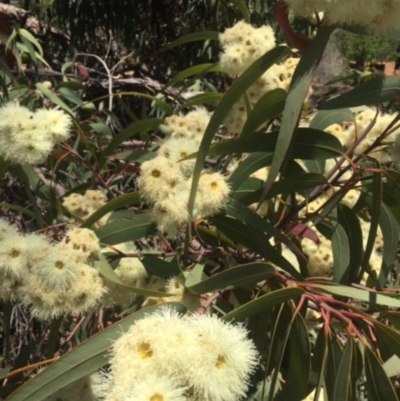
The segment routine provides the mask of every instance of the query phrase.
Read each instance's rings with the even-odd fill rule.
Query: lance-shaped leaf
[[[378,358],[369,347],[365,347],[365,354],[364,352],[365,362],[366,386],[368,393],[368,401],[388,401],[386,400],[400,401],[396,394],[396,392],[391,381],[387,375],[379,359]]]
[[[96,267],[102,275],[104,277],[108,280],[120,286],[133,292],[144,296],[156,298],[162,298],[167,297],[171,295],[161,291],[149,290],[141,288],[128,286],[121,281],[105,258],[102,254],[99,259],[95,263]]]
[[[201,32],[197,32],[186,35],[172,42],[168,45],[162,48],[158,53],[171,49],[180,45],[197,41],[216,40],[214,41],[218,40],[219,34],[218,32],[214,31],[199,31]]]
[[[247,137],[256,132],[262,124],[276,117],[281,114],[284,108],[285,103],[287,95],[286,91],[279,88],[266,93],[262,96],[257,102],[254,107],[250,112],[248,116],[245,124],[242,130],[241,137]]]
[[[141,202],[141,197],[139,192],[134,192],[132,193],[128,193],[121,196],[110,201],[95,212],[87,218],[85,222],[82,225],[82,227],[90,227],[107,214],[117,209],[125,206],[137,204]]]
[[[351,400],[355,399],[351,397],[352,393],[351,388],[351,376],[352,362],[354,349],[356,346],[353,339],[349,336],[345,345],[340,363],[337,372],[333,389],[333,400],[353,401]]]
[[[309,89],[313,75],[318,66],[324,51],[334,27],[327,26],[323,26],[317,31],[317,35],[303,54],[292,78],[287,99],[283,113],[282,123],[279,134],[275,150],[275,155],[265,187],[265,191],[263,195],[266,196],[269,189],[278,175],[289,153],[290,148],[294,148],[293,141],[293,137],[296,129],[303,105]]]
[[[200,75],[201,75],[208,72],[219,72],[221,71],[221,67],[217,64],[207,63],[203,63],[205,64],[202,64],[190,67],[182,71],[177,74],[165,85],[164,89],[173,86],[177,83],[189,77]]]
[[[247,157],[241,162],[237,168],[233,171],[228,180],[232,191],[236,190],[251,174],[258,170],[271,164],[273,157],[273,153],[263,152],[255,152]]]
[[[196,284],[187,288],[193,293],[198,294],[203,294],[208,292],[212,292],[217,290],[232,289],[236,287],[243,287],[256,284],[261,281],[276,275],[276,269],[272,266],[266,263],[248,263],[250,264],[241,265],[230,268],[220,273],[214,275]]]
[[[181,270],[176,263],[166,261],[161,259],[154,256],[146,256],[140,260],[144,266],[146,270],[150,275],[155,274],[160,277],[168,279],[174,276],[178,276],[181,274]]]
[[[129,241],[136,240],[156,233],[156,226],[152,223],[150,215],[147,213],[137,215],[131,220],[115,220],[103,226],[95,231],[95,233],[101,242],[110,245],[114,245]]]
[[[189,201],[189,211],[192,215],[199,180],[208,149],[215,135],[224,119],[232,107],[252,84],[267,70],[274,64],[281,60],[284,57],[290,54],[290,49],[284,46],[279,46],[268,52],[253,63],[233,84],[225,94],[218,105],[211,118],[204,134],[197,156],[192,178],[192,184]]]
[[[371,290],[370,291],[341,285],[332,283],[317,284],[313,280],[313,288],[320,291],[328,294],[341,296],[347,298],[355,299],[372,304],[381,305],[387,306],[395,308],[400,308],[400,299],[395,298],[394,296],[384,295],[382,293]]]
[[[325,386],[330,400],[334,400],[333,395],[336,380],[339,370],[340,363],[342,359],[343,353],[342,346],[333,330],[330,330],[330,335],[328,338],[327,347],[328,345],[328,355],[326,367],[325,378]]]
[[[338,139],[332,135],[321,131],[309,128],[298,128],[293,139],[293,147],[288,158],[310,160],[312,159],[323,160],[340,157],[344,152],[343,148]],[[222,155],[235,153],[254,152],[273,152],[277,144],[278,137],[278,133],[260,133],[248,137],[224,141],[219,142],[211,145],[207,153],[210,156]],[[187,159],[198,157],[200,154],[200,151],[187,157]]]
[[[203,106],[206,104],[214,104],[218,103],[221,99],[223,95],[221,93],[215,92],[206,92],[208,93],[203,93],[190,97],[182,106],[182,108],[186,108],[191,107],[198,105],[202,105]]]
[[[336,124],[344,122],[354,122],[354,115],[350,109],[344,108],[345,109],[329,110],[330,111],[323,110],[319,111],[312,120],[310,124],[310,128],[318,129],[323,130],[333,124]]]
[[[329,110],[347,107],[355,107],[365,105],[376,105],[393,100],[396,96],[400,95],[400,78],[393,76],[389,77],[377,76],[363,83],[346,93],[325,102],[320,105],[320,109],[325,110]]]
[[[261,296],[245,304],[226,314],[223,319],[229,321],[242,321],[248,317],[266,310],[283,303],[294,298],[301,296],[304,292],[304,290],[297,288],[286,288],[273,291],[267,294]]]
[[[311,366],[311,351],[308,330],[303,318],[299,313],[294,317],[289,338],[289,369],[282,389],[273,400],[278,401],[283,401],[287,400],[298,401],[302,401],[307,393],[307,389]]]
[[[88,339],[63,356],[57,361],[45,370],[23,385],[8,398],[7,401],[40,401],[65,386],[96,371],[100,368],[108,363],[109,351],[112,342],[120,337],[121,333],[125,331],[138,320],[154,312],[161,307],[157,305],[145,308],[117,322],[100,333]],[[169,306],[179,312],[185,313],[186,309],[183,305],[176,303],[169,303]]]

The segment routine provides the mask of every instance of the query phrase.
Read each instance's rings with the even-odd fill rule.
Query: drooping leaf
[[[337,138],[322,131],[316,130],[309,128],[299,128],[293,139],[293,147],[288,157],[292,159],[318,160],[322,160],[339,157],[344,153],[343,148]],[[210,146],[208,153],[209,156],[248,152],[273,152],[277,144],[278,137],[278,133],[260,133],[248,137],[218,142]],[[188,159],[200,156],[200,151],[187,157]]]
[[[242,137],[248,137],[257,131],[259,127],[267,121],[272,119],[276,117],[282,113],[286,99],[287,95],[286,91],[279,88],[266,93],[262,96],[257,102],[254,107],[251,111],[248,116],[245,124],[243,127],[241,134]]]
[[[302,295],[304,292],[301,288],[286,288],[273,291],[267,294],[261,296],[245,304],[226,314],[223,319],[229,321],[241,321],[252,315],[259,313],[265,310],[281,304],[287,301]]]
[[[231,289],[237,287],[243,287],[256,284],[261,281],[276,275],[276,269],[272,266],[266,263],[248,263],[250,264],[241,265],[232,267],[220,273],[214,275],[204,280],[197,284],[187,287],[191,292],[197,294],[202,294],[218,290]]]
[[[355,399],[351,397],[352,393],[351,388],[351,372],[354,349],[356,345],[350,335],[345,345],[340,363],[338,367],[334,385],[333,390],[333,400],[353,401],[351,400]]]
[[[273,400],[278,401],[283,401],[287,400],[302,401],[307,393],[307,389],[310,371],[311,369],[311,351],[307,327],[303,318],[300,314],[296,314],[293,321],[289,338],[289,369],[282,389]]]
[[[144,308],[137,312],[121,320],[85,341],[66,354],[42,372],[20,387],[6,401],[41,401],[48,396],[65,386],[96,371],[100,368],[108,363],[109,351],[113,340],[115,340],[125,331],[138,320],[154,312],[161,307],[157,305]],[[186,309],[182,304],[174,303],[169,303],[170,307],[181,313],[185,313]]]
[[[388,400],[399,401],[395,390],[391,381],[387,375],[381,363],[373,351],[371,351],[369,347],[365,347],[364,355],[365,359],[366,386],[368,393],[368,401],[384,401]]]
[[[329,110],[347,107],[355,107],[365,105],[378,105],[392,100],[400,94],[400,78],[393,76],[386,77],[384,76],[377,76],[365,82],[355,87],[355,88],[344,94],[329,100],[320,105],[320,110]]]
[[[194,76],[201,75],[205,73],[212,72],[219,72],[221,71],[221,67],[217,64],[207,63],[203,63],[205,64],[201,64],[194,66],[190,67],[182,71],[177,74],[165,85],[164,89],[173,86],[177,83],[189,77]]]
[[[62,100],[49,89],[46,87],[41,83],[37,83],[36,86],[37,90],[38,90],[54,104],[59,106],[73,117],[74,117],[74,113],[71,108],[65,104]]]
[[[328,294],[341,296],[347,298],[355,299],[372,304],[382,305],[396,308],[400,308],[400,300],[392,296],[384,295],[382,293],[371,290],[369,291],[351,287],[341,285],[332,283],[316,284],[312,283],[315,285],[315,289]]]
[[[261,152],[255,152],[244,159],[234,171],[233,171],[228,180],[230,187],[232,191],[236,190],[251,174],[258,170],[271,164],[273,156],[273,153]]]
[[[178,276],[181,274],[181,270],[176,263],[166,261],[154,256],[146,256],[140,260],[144,266],[146,270],[149,274],[154,274],[165,279],[169,279],[174,276]]]
[[[189,213],[192,214],[199,180],[208,149],[215,135],[224,119],[232,107],[251,85],[269,68],[291,52],[288,47],[280,46],[268,52],[253,63],[232,85],[222,98],[211,118],[204,134],[197,156],[192,178],[192,184],[189,201]]]
[[[95,231],[95,233],[101,242],[110,245],[114,245],[128,241],[136,240],[156,233],[156,227],[152,221],[150,216],[147,212],[143,214],[137,215],[131,220],[115,220],[103,226]]]
[[[107,214],[117,209],[125,206],[132,205],[140,203],[141,199],[139,192],[134,192],[132,193],[128,193],[121,196],[110,201],[95,212],[87,218],[85,222],[81,225],[85,228],[90,227]]]
[[[341,345],[336,335],[332,329],[330,335],[327,339],[328,353],[325,376],[325,385],[327,392],[329,400],[333,399],[333,393],[335,389],[335,385],[337,376],[339,371],[339,367],[342,360],[343,354],[343,350]]]
[[[334,124],[345,122],[354,122],[354,115],[350,109],[342,108],[344,109],[328,110],[330,111],[323,110],[319,111],[313,118],[310,124],[310,128],[318,129],[319,130],[323,130],[328,127]]]
[[[362,233],[359,221],[357,217],[351,209],[343,204],[337,208],[338,220],[346,235],[348,243],[349,258],[347,271],[345,270],[341,278],[340,277],[336,277],[335,281],[345,284],[357,282],[358,276],[363,255],[363,242]],[[342,258],[338,253],[337,257]],[[343,259],[346,256],[342,255]]]
[[[307,95],[313,75],[318,66],[327,43],[334,28],[329,26],[322,26],[317,32],[316,36],[302,56],[292,78],[287,99],[283,113],[282,122],[275,149],[275,154],[268,178],[265,185],[265,191],[263,196],[265,196],[281,170],[290,151],[290,149],[294,149],[293,138],[300,116],[304,101]]]
[[[170,296],[164,292],[153,290],[149,290],[137,287],[134,287],[124,284],[115,273],[111,266],[103,255],[101,255],[98,260],[94,262],[95,266],[99,271],[103,277],[112,282],[128,290],[141,295],[149,297],[158,298],[162,298]]]

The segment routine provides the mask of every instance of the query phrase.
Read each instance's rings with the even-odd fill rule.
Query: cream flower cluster
[[[334,24],[356,24],[365,26],[372,31],[379,33],[387,30],[399,28],[400,10],[400,0],[348,0],[344,1],[340,0],[285,0],[290,9],[294,14],[306,17],[315,12],[323,12],[329,21]]]
[[[180,115],[175,115],[168,117],[160,128],[167,136],[157,152],[157,157],[142,164],[138,185],[143,197],[152,206],[152,217],[161,232],[174,236],[181,225],[187,223],[189,218],[188,211],[188,202],[191,185],[191,178],[195,161],[181,161],[181,159],[197,151],[206,127],[210,118],[208,112],[202,109],[197,109],[184,116]],[[195,217],[201,217],[215,214],[223,207],[229,193],[229,188],[223,176],[218,173],[205,173],[200,177],[194,212]]]
[[[135,322],[133,326],[114,343],[112,348],[111,371],[106,381],[112,382],[105,396],[105,401],[154,401],[158,400],[181,401],[237,401],[244,397],[249,387],[249,379],[258,364],[258,356],[254,343],[247,338],[248,332],[241,326],[233,325],[222,321],[215,316],[201,315],[182,316],[166,307]]]
[[[220,56],[220,64],[223,71],[233,76],[239,76],[255,61],[261,56],[275,47],[275,36],[271,26],[263,26],[259,28],[255,28],[242,21],[220,33],[219,39],[223,50]],[[280,88],[288,90],[293,74],[299,59],[293,58],[288,58],[283,64],[275,65],[264,73],[246,92],[246,98],[242,97],[234,105],[224,120],[224,124],[229,132],[235,134],[240,134],[247,119],[248,107],[253,107],[264,94],[274,89]]]
[[[50,319],[65,314],[83,313],[94,309],[98,304],[105,290],[101,279],[97,270],[91,267],[90,263],[100,250],[98,239],[91,230],[83,229],[70,229],[61,242],[54,244],[49,243],[43,236],[32,234],[22,236],[4,220],[0,220],[0,299],[19,302],[30,307],[33,316],[39,319]]]
[[[9,103],[0,108],[0,156],[13,163],[27,163],[34,164],[43,162],[50,153],[56,143],[64,141],[69,138],[72,121],[70,116],[60,110],[52,109],[48,110],[42,109],[33,112],[26,108],[14,103]]]
[[[73,193],[63,198],[63,206],[72,214],[78,217],[83,219],[87,219],[91,215],[107,203],[107,197],[101,191],[97,190],[86,190],[85,194],[83,195],[77,193]],[[104,224],[106,223],[109,217],[109,213],[100,219],[99,223]]]
[[[172,277],[168,280],[155,276],[149,276],[142,263],[138,257],[123,257],[120,260],[114,272],[122,283],[127,286],[137,288],[163,292],[173,295],[166,297],[149,297],[145,299],[143,306],[147,306],[157,304],[162,304],[168,302],[179,302],[185,305],[191,311],[196,311],[201,305],[201,299],[193,294],[188,293],[184,285],[185,277],[176,276]],[[108,281],[105,285],[109,291],[105,294],[101,303],[105,306],[117,306],[128,307],[136,300],[136,293],[115,283]],[[119,251],[126,254],[139,252],[133,243],[128,242],[115,246]]]
[[[303,251],[308,258],[309,269],[310,276],[316,276],[331,277],[333,273],[333,254],[331,241],[318,232],[316,232],[319,240],[319,245],[309,238],[303,238],[301,244]],[[372,280],[375,280],[379,275],[382,262],[382,258],[383,236],[382,231],[378,227],[376,238],[369,262],[369,267],[372,274]],[[365,250],[370,229],[370,223],[363,220],[359,219],[363,240],[363,245]],[[367,282],[368,276],[366,273],[363,279],[363,283]]]

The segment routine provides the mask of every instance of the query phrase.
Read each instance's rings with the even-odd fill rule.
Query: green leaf
[[[73,93],[73,91],[68,88],[67,88],[64,86],[63,86],[59,88],[60,97],[61,96],[69,101],[74,104],[79,106],[83,104],[83,103],[82,99]]]
[[[288,400],[295,401],[302,401],[307,393],[307,388],[311,367],[311,349],[309,339],[308,329],[302,316],[298,313],[294,318],[291,329],[289,339],[289,370],[282,389],[273,400],[276,401],[284,401]]]
[[[199,31],[201,32],[197,32],[186,35],[174,41],[160,50],[159,53],[173,48],[179,46],[183,44],[199,41],[213,40],[217,41],[219,37],[219,33],[215,31]]]
[[[145,256],[141,261],[149,275],[153,275],[154,274],[165,279],[169,279],[174,276],[178,276],[181,274],[181,270],[177,264],[172,262],[169,262],[154,256]]]
[[[265,310],[281,304],[287,301],[302,295],[304,292],[301,288],[286,288],[273,291],[265,295],[263,295],[245,304],[226,314],[222,319],[229,321],[242,321],[248,317],[261,312]]]
[[[204,280],[199,283],[187,288],[193,293],[198,294],[202,294],[219,290],[232,289],[232,288],[249,286],[276,275],[276,269],[272,266],[266,263],[251,263],[232,267],[220,273],[214,275]]]
[[[390,400],[397,401],[399,400],[396,394],[396,392],[391,381],[385,372],[383,368],[381,363],[375,354],[371,351],[369,347],[365,347],[364,355],[365,361],[366,386],[368,393],[368,401],[385,401]]]
[[[343,109],[331,110],[328,111],[324,110],[319,111],[312,120],[310,124],[310,128],[318,129],[322,131],[333,124],[345,122],[354,122],[354,115],[350,109],[344,108]]]
[[[263,195],[265,196],[281,170],[291,149],[295,149],[297,147],[293,144],[293,140],[302,108],[310,86],[313,75],[319,64],[331,34],[335,28],[328,26],[323,26],[318,29],[316,37],[312,41],[310,45],[304,52],[294,73],[290,86],[288,95],[283,113],[282,122],[275,149],[275,155],[265,187],[265,191]],[[308,157],[303,158],[308,160]]]
[[[257,131],[260,126],[266,122],[278,116],[283,111],[287,95],[286,91],[282,89],[278,88],[271,91],[263,95],[257,102],[254,107],[251,111],[248,116],[245,124],[242,130],[241,136],[246,138],[250,135]]]
[[[377,341],[380,354],[383,360],[387,360],[396,354],[400,356],[400,332],[377,321],[374,321],[375,334]]]
[[[343,148],[338,139],[332,135],[324,132],[308,128],[299,128],[293,140],[293,148],[288,157],[291,159],[306,159],[315,160],[335,158],[339,157],[344,153]],[[223,141],[211,145],[207,153],[210,156],[249,152],[273,152],[277,145],[278,133],[260,133],[255,135],[243,138]],[[199,157],[200,151],[187,157],[187,159]]]
[[[358,276],[363,255],[363,242],[362,233],[359,220],[352,210],[345,205],[341,204],[337,209],[339,223],[343,229],[347,238],[348,250],[348,268],[343,273],[342,277],[336,277],[335,281],[343,284],[347,284],[357,282]],[[346,263],[344,262],[345,254],[340,255],[339,253],[333,255],[342,260],[343,267]]]
[[[21,37],[21,39],[24,38],[34,45],[37,49],[38,50],[40,55],[43,56],[43,52],[42,48],[40,44],[34,36],[28,31],[22,28],[20,28],[19,30],[18,28],[18,33]]]
[[[346,281],[346,273],[348,273],[349,266],[350,260],[350,246],[346,231],[344,229],[341,225],[337,223],[333,229],[331,238],[332,244],[332,249],[334,261],[334,265],[333,278],[335,282],[339,282]]]
[[[9,401],[41,401],[48,396],[67,385],[96,371],[108,363],[109,355],[109,351],[113,341],[119,338],[123,332],[128,330],[136,321],[156,311],[161,307],[157,305],[144,308],[137,312],[117,322],[100,333],[93,336],[80,344],[66,354],[46,369],[24,384],[7,399]],[[183,305],[176,303],[169,303],[168,306],[179,312],[185,313],[186,309]]]
[[[339,367],[342,360],[343,354],[342,346],[337,337],[334,331],[330,327],[330,335],[327,342],[328,350],[328,355],[326,367],[325,377],[325,385],[328,395],[328,400],[337,400],[333,398],[333,394],[335,387],[336,379],[339,371]]]
[[[340,363],[338,367],[337,374],[335,380],[332,400],[351,401],[355,398],[351,398],[352,393],[351,388],[351,376],[352,362],[354,349],[356,346],[351,336],[349,336],[345,345]]]
[[[372,186],[370,195],[370,199],[367,205],[369,208],[371,219],[367,242],[365,250],[361,263],[361,269],[358,281],[362,279],[363,275],[367,270],[369,266],[369,261],[375,244],[379,221],[381,211],[382,193],[382,178],[381,174],[378,170],[377,172],[373,172],[372,179]],[[379,169],[379,163],[374,161],[374,167]]]
[[[141,202],[141,197],[139,192],[134,192],[132,193],[128,193],[121,196],[110,201],[95,212],[87,218],[85,222],[82,225],[83,228],[87,228],[90,227],[108,213],[112,212],[119,208],[126,206],[138,204]]]
[[[381,105],[382,103],[390,101],[400,94],[400,78],[393,76],[387,77],[381,76],[377,76],[363,83],[346,93],[325,102],[320,105],[320,109],[325,110],[329,110],[347,107],[354,107],[364,105]]]
[[[137,287],[134,287],[124,284],[115,273],[114,271],[104,256],[100,256],[99,260],[95,261],[95,266],[99,271],[102,275],[104,277],[108,280],[126,289],[138,294],[149,297],[158,298],[162,298],[170,296],[170,295],[164,292],[157,291],[153,290],[149,290]]]
[[[273,156],[273,153],[259,152],[255,152],[244,159],[234,171],[233,171],[228,180],[231,190],[234,191],[239,188],[242,183],[253,173],[258,170],[271,164]]]
[[[385,284],[387,276],[393,268],[396,258],[398,248],[400,233],[400,229],[399,225],[391,213],[388,207],[383,203],[380,204],[379,225],[382,231],[384,244],[383,246],[382,265],[377,284],[378,288],[383,288]],[[371,196],[367,196],[366,201],[367,205],[372,209],[372,201]]]
[[[323,326],[318,332],[317,338],[315,344],[311,364],[311,368],[308,392],[311,392],[315,387],[316,399],[318,400],[319,394],[322,388],[324,374],[327,361],[328,353],[328,336]]]
[[[103,151],[101,155],[103,159],[107,156],[112,154],[123,142],[130,139],[134,136],[142,132],[145,132],[151,130],[157,130],[160,124],[162,124],[163,120],[154,118],[152,119],[140,120],[130,125],[126,128],[121,131],[109,144],[105,150]]]
[[[177,74],[165,85],[164,90],[169,87],[173,86],[177,83],[189,77],[194,76],[202,75],[209,72],[221,72],[221,67],[217,64],[207,63],[203,63],[205,64],[201,64],[194,66],[190,67],[182,71]]]
[[[94,132],[97,133],[107,136],[111,138],[113,134],[112,133],[111,129],[104,123],[90,123],[89,125]]]
[[[216,92],[210,92],[208,93],[204,93],[191,97],[184,103],[182,107],[192,107],[197,105],[214,104],[218,103],[221,99],[223,95],[223,94]]]
[[[370,291],[329,283],[321,284],[313,284],[313,288],[322,292],[327,293],[332,295],[336,295],[348,298],[355,299],[375,305],[382,305],[396,308],[400,308],[400,299],[397,299],[372,290]]]
[[[248,88],[267,70],[274,64],[281,60],[285,56],[290,54],[290,49],[284,46],[279,46],[268,52],[253,63],[232,85],[222,98],[221,101],[212,115],[201,142],[192,178],[192,184],[189,201],[189,213],[192,215],[199,180],[207,153],[209,147],[224,118],[229,112],[232,107]]]
[[[110,245],[114,245],[125,242],[139,239],[156,233],[156,226],[152,223],[150,215],[147,213],[137,215],[131,220],[115,220],[101,227],[94,232],[102,243]]]
[[[59,106],[73,117],[74,117],[74,112],[56,95],[47,88],[41,83],[36,83],[36,88],[46,97],[53,103]]]
[[[272,198],[280,194],[287,194],[291,192],[295,192],[300,193],[300,192],[326,183],[326,179],[323,175],[314,173],[305,173],[288,177],[274,183],[271,187],[265,200]],[[263,190],[260,186],[261,184],[251,193],[243,192],[243,196],[240,192],[243,186],[239,187],[232,195],[234,198],[247,205],[253,203],[258,202],[261,197]]]
[[[6,203],[0,203],[0,208],[3,208],[16,211],[30,217],[34,217],[35,215],[33,212],[20,206]]]
[[[384,172],[386,179],[383,185],[383,193],[382,193],[382,188],[380,188],[380,194],[382,198],[384,203],[389,207],[393,215],[396,219],[400,225],[400,202],[398,201],[400,198],[400,173],[396,171],[388,170],[385,169]],[[371,192],[374,198],[378,195],[375,194],[375,189],[371,187]],[[379,172],[373,175],[378,175],[381,179],[381,174]],[[376,205],[379,199],[379,197],[374,204]]]

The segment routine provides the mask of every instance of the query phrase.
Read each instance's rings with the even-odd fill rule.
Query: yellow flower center
[[[216,365],[217,369],[221,369],[220,370],[225,368],[226,364],[226,360],[224,356],[223,355],[219,355],[217,359]]]
[[[214,190],[214,191],[218,189],[218,184],[216,182],[212,182],[211,185],[211,189]]]
[[[14,249],[12,249],[11,253],[10,251],[10,256],[13,258],[17,258],[20,254],[20,252],[18,250]]]
[[[161,176],[161,172],[159,170],[155,169],[151,172],[152,177],[157,178],[159,178]]]
[[[55,263],[55,267],[60,270],[64,268],[64,263],[62,261],[58,261],[56,262]]]
[[[149,401],[164,401],[164,397],[161,394],[157,393],[153,395],[149,398]]]
[[[150,344],[146,342],[142,342],[144,343],[141,343],[138,349],[138,353],[140,358],[145,359],[149,358],[152,356],[153,352],[151,349]]]

